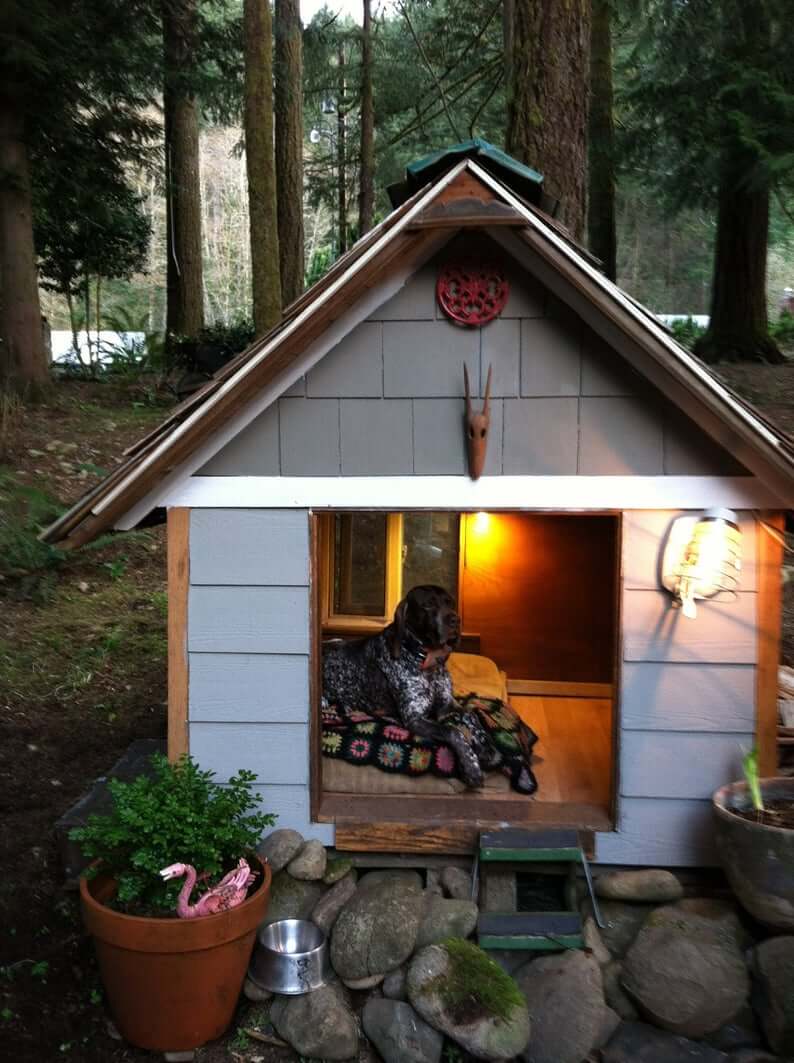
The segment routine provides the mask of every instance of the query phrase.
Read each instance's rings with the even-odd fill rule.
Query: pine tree
[[[587,155],[588,75],[590,40],[590,0],[569,0],[565,3],[552,4],[545,0],[513,0],[513,24],[506,146],[508,153],[542,173],[546,192],[560,201],[560,218],[577,240],[583,237],[585,220]]]
[[[281,292],[276,194],[276,181],[273,136],[272,49],[272,27],[269,0],[244,0],[245,103],[244,114],[250,226],[254,323],[256,335],[264,335],[281,317]]]
[[[695,350],[708,363],[723,360],[781,361],[782,356],[768,333],[766,301],[766,269],[770,195],[794,173],[794,67],[790,58],[790,22],[787,0],[689,0],[685,5],[672,0],[645,0],[646,29],[625,59],[623,100],[629,134],[626,147],[633,166],[644,166],[647,178],[674,211],[684,205],[699,205],[715,211],[717,224],[709,328]]]
[[[162,25],[164,52],[164,81],[163,92],[167,227],[167,331],[170,336],[195,338],[204,326],[198,107],[195,87],[198,50],[198,0],[162,0]]]
[[[363,21],[361,35],[361,93],[359,191],[359,236],[372,229],[374,204],[374,171],[375,163],[374,140],[374,120],[372,33],[371,0],[363,0]]]
[[[588,246],[595,256],[601,260],[605,274],[612,280],[616,279],[616,255],[615,170],[616,149],[615,140],[612,45],[611,27],[613,0],[592,0],[590,72],[590,101],[588,135],[588,191],[587,214]]]
[[[276,182],[279,250],[282,299],[286,307],[302,293],[304,284],[303,173],[303,87],[302,28],[298,0],[275,0],[275,74],[274,89]]]

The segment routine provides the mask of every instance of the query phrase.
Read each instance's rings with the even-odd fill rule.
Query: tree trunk
[[[559,217],[576,239],[581,239],[584,231],[586,191],[586,142],[588,99],[587,81],[590,39],[590,0],[569,0],[565,3],[552,3],[547,0],[514,0],[512,63],[512,77],[508,90],[507,151],[520,161],[540,171],[544,175],[546,192],[560,201]]]
[[[716,238],[709,328],[695,345],[695,353],[709,364],[723,361],[784,362],[783,355],[769,335],[766,296],[766,277],[770,190],[768,185],[748,185],[741,175],[754,172],[749,163],[744,167],[724,165],[719,188]]]
[[[196,337],[204,326],[198,110],[194,93],[190,83],[194,58],[197,48],[197,0],[164,0],[162,9],[164,48],[164,106],[167,233],[167,304],[166,329],[171,336]]]
[[[27,148],[23,136],[23,123],[18,101],[0,98],[0,275],[2,290],[0,305],[0,389],[36,398],[49,385],[49,373],[43,337],[36,259],[34,244],[30,179]]]
[[[256,334],[261,336],[276,324],[281,316],[281,295],[274,144],[273,137],[272,27],[269,0],[244,0],[245,107],[244,116],[248,186],[254,323]]]
[[[346,174],[346,121],[345,100],[346,88],[344,43],[340,42],[338,49],[338,89],[337,112],[337,138],[336,142],[337,156],[337,203],[338,255],[345,253],[347,249],[347,197]]]
[[[592,0],[591,50],[590,61],[590,102],[588,136],[588,200],[587,219],[589,248],[602,262],[605,274],[612,280],[616,280],[615,154],[615,135],[613,105],[613,78],[611,24],[611,7],[613,0]]]
[[[361,39],[361,65],[360,146],[359,200],[359,238],[371,229],[373,224],[374,196],[374,113],[371,6],[370,0],[363,0],[363,21]]]
[[[303,120],[302,111],[303,89],[302,30],[298,0],[275,0],[275,75],[274,90],[276,182],[279,250],[282,300],[285,307],[297,299],[304,289],[303,157]]]

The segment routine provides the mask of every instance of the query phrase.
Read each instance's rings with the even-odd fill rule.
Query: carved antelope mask
[[[466,402],[465,417],[469,476],[476,481],[482,473],[485,465],[490,419],[490,395],[492,371],[493,367],[489,366],[482,412],[474,412],[471,399],[469,377],[467,367],[464,363],[465,404]]]

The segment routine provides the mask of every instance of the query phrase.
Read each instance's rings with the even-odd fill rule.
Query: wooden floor
[[[573,802],[609,806],[612,782],[612,705],[611,699],[595,699],[579,697],[527,696],[512,694],[509,701],[521,718],[540,736],[535,751],[538,759],[533,766],[539,785],[536,800],[542,802]]]

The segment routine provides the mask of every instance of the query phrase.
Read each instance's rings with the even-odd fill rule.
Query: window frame
[[[385,513],[386,525],[385,552],[386,556],[385,575],[385,612],[381,615],[343,614],[334,612],[334,522],[337,515],[352,512],[379,512],[374,510],[359,509],[355,510],[335,510],[319,514],[319,547],[321,572],[320,587],[320,617],[323,634],[365,634],[379,631],[391,622],[396,608],[403,596],[402,579],[403,523],[404,514],[416,511],[410,510]],[[460,519],[458,530],[458,587],[462,586],[460,571],[463,563],[463,534],[464,522]],[[463,511],[448,511],[456,514],[459,518],[463,516]]]

